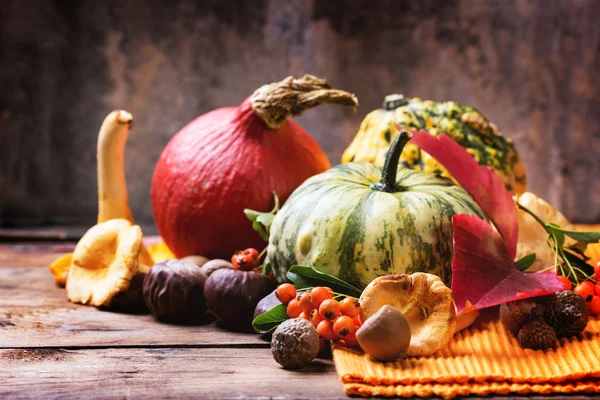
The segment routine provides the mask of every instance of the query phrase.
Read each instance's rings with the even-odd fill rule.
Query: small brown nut
[[[303,367],[314,359],[318,355],[319,349],[319,336],[316,329],[312,323],[306,320],[297,318],[287,320],[280,324],[273,334],[271,342],[271,349],[274,360],[287,369],[298,369]]]
[[[398,310],[394,307],[389,305],[384,305],[372,316],[366,320],[356,333],[357,340],[361,348],[368,354],[377,360],[385,362],[389,361],[393,361],[405,354],[409,346],[411,338],[411,332],[409,323],[405,316]]]
[[[210,260],[206,257],[199,255],[192,255],[181,258],[181,261],[191,262],[199,267],[201,267],[209,261]]]
[[[215,271],[222,268],[227,268],[234,269],[233,264],[230,262],[226,260],[220,259],[214,259],[207,262],[201,266],[201,269],[204,274],[208,277]]]

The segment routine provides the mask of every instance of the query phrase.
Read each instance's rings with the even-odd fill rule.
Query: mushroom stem
[[[133,123],[133,116],[125,110],[115,110],[105,118],[99,132],[97,148],[98,200],[98,224],[113,219],[125,219],[135,224],[129,204],[125,175],[124,162],[124,154],[127,137]],[[142,244],[139,257],[139,263],[151,267],[154,263],[146,247]]]
[[[125,110],[118,110],[110,113],[103,122],[99,132],[97,150],[98,196],[99,200],[98,211],[98,224],[113,219],[122,218],[134,223],[131,211],[129,206],[124,167],[124,153],[126,140],[133,121],[132,115]]]

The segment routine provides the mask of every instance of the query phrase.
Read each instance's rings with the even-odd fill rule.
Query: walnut
[[[311,322],[299,318],[295,318],[284,321],[274,332],[271,343],[271,349],[274,360],[287,369],[298,369],[303,367],[314,359],[317,355],[319,351],[319,336],[316,329]]]

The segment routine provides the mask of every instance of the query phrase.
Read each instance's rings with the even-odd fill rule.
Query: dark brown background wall
[[[169,137],[194,117],[214,108],[237,104],[264,83],[306,73],[327,77],[334,86],[355,92],[362,103],[357,113],[335,106],[324,106],[297,119],[317,139],[335,164],[368,111],[380,106],[385,94],[397,92],[433,100],[456,100],[477,107],[514,140],[528,168],[531,190],[550,200],[574,221],[600,223],[600,0],[535,0],[377,1],[323,0],[201,1],[83,0],[79,1],[1,0],[0,29],[0,225],[94,222],[96,211],[95,147],[97,131],[105,115],[114,108],[124,108],[133,113],[136,121],[128,143],[126,166],[132,208],[138,220],[150,224],[149,184],[154,164]]]

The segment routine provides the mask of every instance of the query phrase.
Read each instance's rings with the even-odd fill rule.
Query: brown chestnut
[[[263,275],[252,271],[244,271],[226,268],[215,270],[208,278],[204,288],[204,295],[208,308],[227,328],[238,331],[252,331],[251,324],[255,308],[260,300],[275,289],[275,283]]]
[[[201,271],[205,274],[207,278],[215,271],[222,268],[228,268],[233,269],[234,267],[232,263],[226,260],[220,259],[214,259],[207,262],[201,266]]]
[[[205,317],[207,309],[204,299],[204,286],[206,277],[198,266],[190,262],[179,260],[169,260],[157,264],[152,267],[145,278],[143,284],[143,295],[145,303],[152,313],[160,320],[168,322],[199,322]]]
[[[198,266],[199,267],[201,267],[209,261],[210,260],[206,257],[199,255],[189,255],[191,256],[187,256],[180,259],[182,261],[190,262]]]

